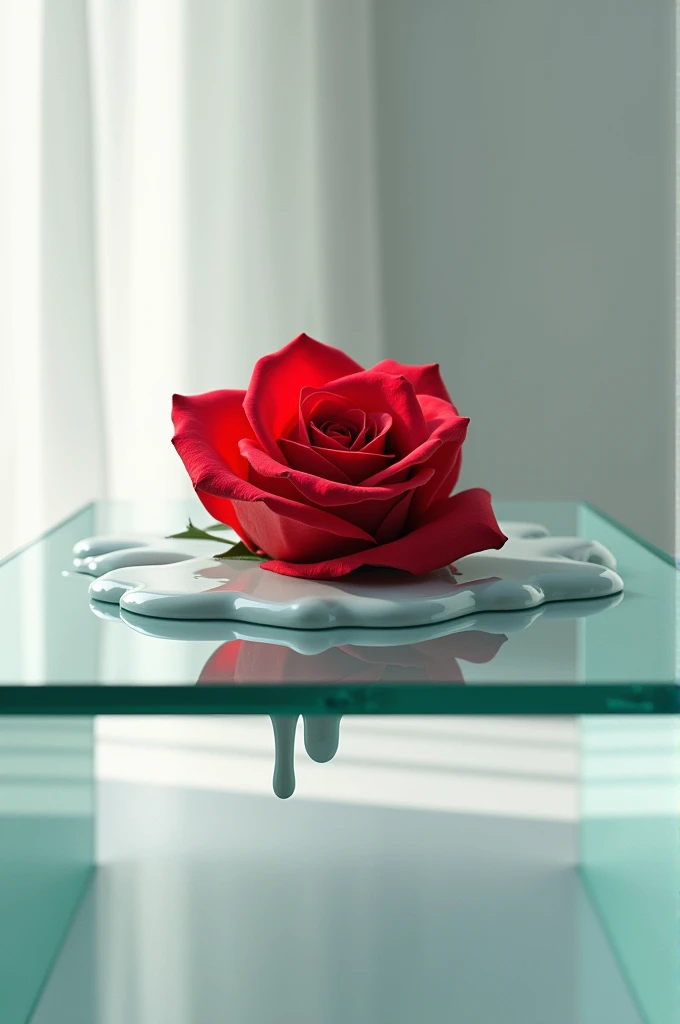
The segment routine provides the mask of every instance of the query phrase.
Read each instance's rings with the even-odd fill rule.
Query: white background
[[[0,0],[0,406],[2,410],[0,550],[5,550],[92,496],[163,497],[186,493],[188,480],[170,444],[170,394],[246,384],[254,360],[304,330],[370,363],[387,354],[410,361],[440,360],[455,401],[472,418],[463,483],[487,485],[496,497],[589,498],[670,551],[673,545],[674,4],[670,1],[455,0],[197,0]]]

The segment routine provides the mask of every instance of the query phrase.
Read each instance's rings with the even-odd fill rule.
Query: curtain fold
[[[189,483],[170,443],[170,394],[246,385],[254,360],[304,330],[370,364],[382,357],[370,3],[366,0],[286,0],[59,0],[0,0],[0,386],[4,438],[0,451],[0,553],[91,497],[158,499],[186,495]]]
[[[6,550],[103,489],[105,454],[101,443],[100,384],[93,223],[88,62],[84,0],[73,0],[67,4],[11,3],[5,0],[0,15],[0,225],[0,310],[0,406],[3,410],[0,455],[0,551]]]

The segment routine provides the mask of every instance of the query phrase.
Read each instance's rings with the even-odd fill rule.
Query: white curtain
[[[341,347],[368,364],[382,357],[370,0],[55,0],[0,0],[0,547],[2,553],[91,497],[166,498],[188,493],[187,479],[170,443],[170,394],[246,385],[254,360],[303,331]]]

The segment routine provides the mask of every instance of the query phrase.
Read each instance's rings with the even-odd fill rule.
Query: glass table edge
[[[541,502],[546,504],[579,506],[597,515],[613,527],[623,533],[630,539],[639,544],[652,554],[663,561],[677,568],[677,563],[675,557],[657,546],[591,502],[575,499],[554,499]],[[81,515],[101,504],[107,504],[110,500],[104,498],[91,500],[81,505],[36,536],[15,548],[0,558],[0,568],[29,549],[47,538]],[[503,499],[499,499],[498,504],[503,505]],[[134,502],[122,502],[122,504],[134,504]],[[111,501],[113,505],[121,502]]]
[[[53,684],[44,686],[0,685],[0,716],[31,715],[215,715],[225,714],[386,715],[531,715],[674,715],[680,713],[680,690],[675,683],[646,684],[544,685],[539,684],[470,686],[442,683],[416,684],[347,684],[339,685],[251,684],[241,687],[230,685],[192,686],[174,685],[75,685]]]
[[[426,684],[420,681],[395,684],[284,684],[252,683],[243,688],[225,684],[199,688],[194,684],[115,684],[52,683],[48,685],[0,684],[0,716],[39,715],[56,716],[110,714],[122,715],[169,714],[303,714],[316,715],[343,714],[559,715],[680,714],[680,690],[675,682],[611,683],[584,686],[576,683],[463,686],[453,683]],[[598,516],[664,562],[677,568],[675,559],[591,503],[570,499],[557,500],[553,503],[579,506]],[[45,531],[0,559],[1,567],[107,499],[89,500]]]
[[[97,505],[98,501],[89,501],[78,507],[76,509],[36,536],[15,548],[0,558],[0,569],[13,560],[26,552],[36,545],[45,540],[68,524],[76,519]]]
[[[678,567],[675,557],[671,554],[665,551],[643,537],[635,531],[628,527],[619,520],[609,515],[596,505],[590,502],[582,501],[576,503],[583,508],[598,516],[615,529],[617,529],[631,540],[638,544],[650,553],[661,560],[677,569]]]

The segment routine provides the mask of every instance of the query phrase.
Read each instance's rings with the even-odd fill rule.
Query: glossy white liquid
[[[332,581],[296,579],[268,572],[252,562],[219,560],[212,557],[216,544],[209,541],[172,541],[151,537],[90,538],[76,545],[74,567],[97,576],[89,588],[93,601],[119,604],[122,611],[160,619],[240,621],[266,627],[322,630],[343,627],[395,628],[441,623],[477,613],[528,610],[549,602],[607,597],[621,592],[624,583],[615,571],[615,556],[597,542],[581,538],[551,536],[539,524],[507,523],[500,525],[509,538],[502,550],[476,553],[456,562],[455,573],[445,569],[418,577],[377,569]]]

